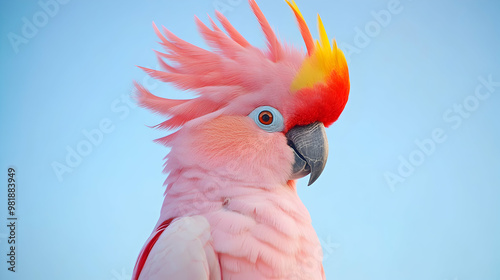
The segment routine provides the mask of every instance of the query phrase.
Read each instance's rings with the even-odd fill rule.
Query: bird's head
[[[287,182],[293,185],[294,180],[311,174],[309,184],[313,183],[324,169],[328,153],[328,146],[325,129],[338,119],[346,104],[350,88],[348,70],[345,57],[334,41],[330,43],[321,20],[318,15],[319,41],[314,40],[295,2],[287,2],[295,15],[308,52],[303,52],[289,46],[281,44],[254,0],[249,0],[252,9],[256,16],[267,39],[267,48],[263,50],[252,46],[228,21],[221,13],[216,14],[226,32],[224,32],[211,20],[211,29],[195,18],[201,34],[214,51],[209,51],[185,42],[164,28],[163,34],[154,26],[166,53],[157,52],[162,70],[143,69],[153,77],[185,90],[193,91],[196,95],[194,99],[178,100],[161,98],[152,94],[142,86],[138,85],[137,101],[141,105],[169,118],[155,127],[164,129],[181,129],[156,141],[172,148],[168,156],[165,171],[170,173],[166,183],[171,184],[180,173],[191,168],[200,168],[217,176],[266,185]]]

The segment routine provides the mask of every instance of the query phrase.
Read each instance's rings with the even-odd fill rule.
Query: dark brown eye
[[[273,114],[269,111],[265,110],[267,111],[262,111],[259,115],[259,119],[260,123],[264,124],[265,125],[270,125],[273,121]]]

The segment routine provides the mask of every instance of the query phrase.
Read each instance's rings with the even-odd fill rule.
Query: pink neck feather
[[[210,222],[214,248],[219,258],[223,275],[229,279],[233,276],[239,279],[260,279],[264,277],[280,279],[294,279],[294,275],[311,276],[297,279],[321,279],[321,268],[322,254],[320,244],[312,227],[309,214],[297,195],[295,188],[291,188],[286,185],[269,185],[265,188],[206,173],[206,170],[193,168],[178,171],[177,179],[165,198],[161,212],[159,224],[168,219],[182,216],[203,215]]]

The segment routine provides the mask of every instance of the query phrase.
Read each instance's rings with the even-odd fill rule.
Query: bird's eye
[[[284,121],[283,117],[280,112],[276,109],[270,106],[262,106],[257,108],[249,114],[249,117],[253,119],[256,124],[262,129],[268,132],[279,132],[283,131],[284,127]]]
[[[273,114],[270,112],[266,110],[264,111],[262,111],[259,115],[259,119],[260,123],[264,124],[265,125],[270,125],[273,121]]]

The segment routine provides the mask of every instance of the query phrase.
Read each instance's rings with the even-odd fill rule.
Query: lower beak
[[[328,153],[328,144],[324,125],[320,122],[316,122],[309,125],[303,126],[297,126],[289,130],[286,134],[288,141],[288,145],[293,149],[295,157],[295,161],[293,165],[291,179],[299,179],[311,173],[308,186],[314,183],[320,176],[326,164]]]

